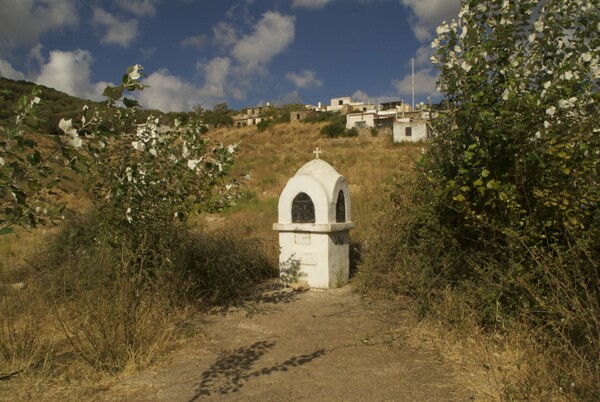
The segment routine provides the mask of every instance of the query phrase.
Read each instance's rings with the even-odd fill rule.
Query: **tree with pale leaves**
[[[542,242],[560,243],[575,239],[598,240],[600,189],[600,114],[598,106],[600,83],[600,7],[597,0],[561,0],[475,1],[464,1],[457,19],[441,25],[431,46],[437,50],[431,61],[440,69],[439,88],[448,101],[451,110],[436,121],[438,137],[433,143],[426,167],[431,180],[443,188],[448,205],[475,222],[484,222],[501,229],[508,228],[521,232],[527,231]]]

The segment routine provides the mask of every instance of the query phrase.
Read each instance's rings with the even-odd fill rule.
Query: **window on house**
[[[412,135],[412,127],[405,127],[405,136],[407,137],[411,137]]]
[[[355,122],[355,127],[358,128],[366,128],[367,126],[367,122],[365,121],[359,121]]]
[[[336,222],[341,223],[346,221],[345,197],[342,190],[339,191],[337,202],[336,205]]]
[[[339,106],[343,105],[343,100],[339,100],[338,103],[338,105],[341,105]]]
[[[294,199],[292,203],[292,223],[315,223],[315,210],[314,205],[310,197],[305,193],[301,191]]]
[[[300,115],[299,112],[296,116],[297,120],[300,120]]]

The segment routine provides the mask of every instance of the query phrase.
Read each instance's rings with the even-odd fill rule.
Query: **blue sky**
[[[430,44],[437,26],[444,20],[450,20],[458,14],[459,0],[0,0],[0,76],[33,81],[85,98],[100,100],[102,89],[110,82],[117,82],[127,66],[138,63],[145,67],[147,89],[137,95],[142,106],[167,111],[189,110],[197,103],[207,108],[224,101],[236,109],[272,102],[328,103],[332,97],[351,96],[357,100],[378,102],[398,99],[411,100],[411,58],[415,59],[416,102],[440,97],[435,88],[436,74],[429,61],[431,54]]]

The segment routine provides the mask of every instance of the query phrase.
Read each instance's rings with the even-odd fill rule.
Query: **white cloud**
[[[333,0],[293,0],[292,7],[296,8],[319,9],[324,7],[326,5],[332,1]]]
[[[37,45],[30,49],[28,56],[29,59],[35,61],[39,65],[41,65],[45,63],[45,59],[43,55],[42,54],[43,45],[39,42]]]
[[[157,49],[156,47],[152,47],[148,48],[140,48],[140,53],[141,53],[144,60],[147,60],[151,58],[155,53]]]
[[[118,5],[123,9],[130,12],[139,17],[152,16],[156,15],[156,7],[162,0],[115,0]]]
[[[165,68],[148,76],[143,83],[150,86],[135,96],[144,107],[170,111],[191,110],[194,105],[199,104],[209,107],[229,97],[242,101],[254,84],[257,76],[263,76],[270,61],[277,55],[286,50],[294,38],[295,26],[294,18],[275,12],[266,12],[252,28],[252,32],[241,37],[233,25],[222,21],[213,27],[213,39],[200,35],[184,39],[180,44],[184,46],[205,46],[208,42],[230,50],[230,57],[216,57],[206,62],[198,62],[197,69],[204,75],[204,85],[198,86],[172,74]],[[313,79],[312,84],[316,84],[319,80]],[[311,77],[308,74],[306,84]]]
[[[138,21],[134,19],[128,21],[120,19],[105,11],[99,8],[94,8],[93,18],[92,21],[95,25],[104,27],[108,30],[101,40],[101,43],[106,44],[116,44],[123,47],[128,47],[138,35]]]
[[[286,78],[294,84],[298,88],[317,88],[322,86],[322,81],[316,78],[316,73],[312,70],[303,69],[300,73],[287,72]]]
[[[365,92],[361,90],[356,90],[351,96],[352,100],[362,102],[368,102],[371,100],[370,99],[369,95]]]
[[[237,42],[237,34],[235,28],[229,24],[222,21],[212,28],[214,37],[214,44],[224,47],[229,47]]]
[[[198,89],[191,84],[186,82],[180,78],[172,75],[165,69],[161,69],[149,75],[143,82],[144,85],[149,85],[149,87],[137,93],[136,97],[143,107],[151,109],[158,109],[165,112],[191,110],[194,105],[198,103]]]
[[[280,105],[293,104],[301,103],[302,100],[298,90],[294,90],[294,91],[287,93],[280,97],[277,103]]]
[[[102,93],[108,83],[104,82],[91,83],[91,65],[93,62],[93,58],[90,52],[78,49],[74,51],[63,51],[57,50],[51,51],[48,62],[41,66],[41,71],[34,81],[78,97],[95,100],[103,100]]]
[[[143,80],[143,84],[150,86],[136,94],[136,97],[143,107],[151,109],[157,109],[165,112],[176,111],[187,111],[192,110],[193,106],[200,104],[204,107],[211,107],[219,97],[218,90],[213,93],[209,92],[215,89],[208,82],[203,88],[199,88],[193,84],[188,82],[181,78],[171,74],[165,69],[161,69],[151,74]],[[219,77],[212,76],[217,82]]]
[[[431,57],[435,54],[435,50],[429,45],[420,46],[417,50],[415,57],[415,66],[417,67],[421,66],[422,67],[431,67]]]
[[[204,48],[209,43],[209,39],[207,35],[202,34],[194,36],[183,39],[180,43],[181,46],[186,47],[193,47],[199,50]]]
[[[376,104],[393,101],[398,101],[398,96],[383,95],[375,96],[370,95],[365,92],[361,90],[357,90],[350,96],[353,100],[367,103]]]
[[[51,30],[73,27],[77,25],[79,19],[76,6],[76,0],[0,0],[0,42],[5,42],[5,44],[28,43],[35,42],[44,33]]]
[[[268,12],[263,15],[261,19],[254,27],[254,32],[241,38],[235,45],[232,50],[232,54],[239,63],[241,63],[245,71],[249,73],[255,71],[264,72],[264,66],[270,62],[272,58],[284,51],[293,40],[295,32],[295,19],[291,16],[286,16],[276,12]]]
[[[415,86],[415,95],[422,95],[431,96],[432,98],[436,98],[440,96],[440,93],[438,92],[436,83],[439,76],[439,72],[432,68],[425,68],[415,72],[414,80]],[[404,96],[408,96],[412,94],[412,82],[411,74],[407,74],[401,79],[393,80],[392,84],[397,90],[399,95]]]
[[[20,72],[15,70],[10,63],[2,59],[0,59],[0,77],[2,77],[14,80],[22,80],[26,79],[24,74]]]
[[[414,14],[414,17],[411,22],[411,26],[416,37],[419,41],[424,42],[428,41],[433,37],[436,27],[440,25],[444,20],[449,21],[453,18],[457,17],[460,5],[460,0],[401,0],[402,4],[411,9]]]
[[[231,60],[226,57],[218,57],[205,64],[199,65],[198,68],[203,70],[205,77],[205,82],[203,86],[199,87],[179,77],[170,74],[168,70],[162,69],[151,74],[143,80],[143,84],[149,86],[143,90],[137,93],[136,97],[144,108],[157,109],[165,112],[174,111],[187,111],[192,110],[193,106],[199,104],[208,109],[218,102],[223,101],[228,93],[235,98],[238,93],[231,85],[229,78],[231,67]]]
[[[203,67],[205,75],[205,84],[201,90],[201,94],[203,99],[212,98],[221,98],[225,97],[228,81],[228,77],[231,65],[231,59],[224,57],[216,57]]]

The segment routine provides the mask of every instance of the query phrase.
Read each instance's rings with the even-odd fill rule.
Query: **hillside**
[[[216,221],[220,226],[242,231],[245,236],[255,236],[268,239],[272,247],[268,254],[275,259],[278,251],[277,234],[271,228],[277,217],[278,198],[286,183],[302,165],[314,158],[313,150],[318,147],[323,151],[320,157],[331,165],[348,180],[352,205],[352,218],[357,226],[351,233],[351,242],[356,245],[365,239],[374,219],[378,214],[386,200],[386,187],[402,176],[409,174],[421,154],[422,144],[393,144],[390,134],[373,137],[366,130],[357,137],[329,139],[319,134],[319,130],[326,123],[308,124],[296,122],[276,125],[259,134],[255,126],[239,129],[221,129],[208,133],[210,137],[228,144],[240,142],[240,155],[234,167],[233,175],[251,172],[252,179],[244,190],[244,194],[235,207],[226,211]],[[214,225],[216,220],[209,219]]]
[[[36,121],[32,123],[31,131],[43,134],[60,134],[58,127],[60,119],[80,118],[82,108],[86,105],[90,107],[99,106],[103,103],[82,99],[43,85],[38,85],[41,89],[41,101],[36,107]],[[16,81],[0,77],[0,126],[8,124],[13,118],[20,97],[31,93],[36,84],[28,81]],[[160,117],[164,125],[172,122],[175,118],[187,115],[187,113],[164,113],[158,110],[142,109],[137,111],[137,121],[144,121],[149,114]]]
[[[89,106],[97,105],[100,103],[78,98],[45,86],[41,85],[41,101],[37,109],[37,123],[34,127],[38,132],[52,134],[58,134],[58,123],[61,117],[67,118],[72,118],[78,116],[83,106],[87,104]],[[0,77],[0,125],[5,125],[12,119],[20,97],[24,95],[30,94],[35,85],[34,83],[26,81],[16,81]]]

